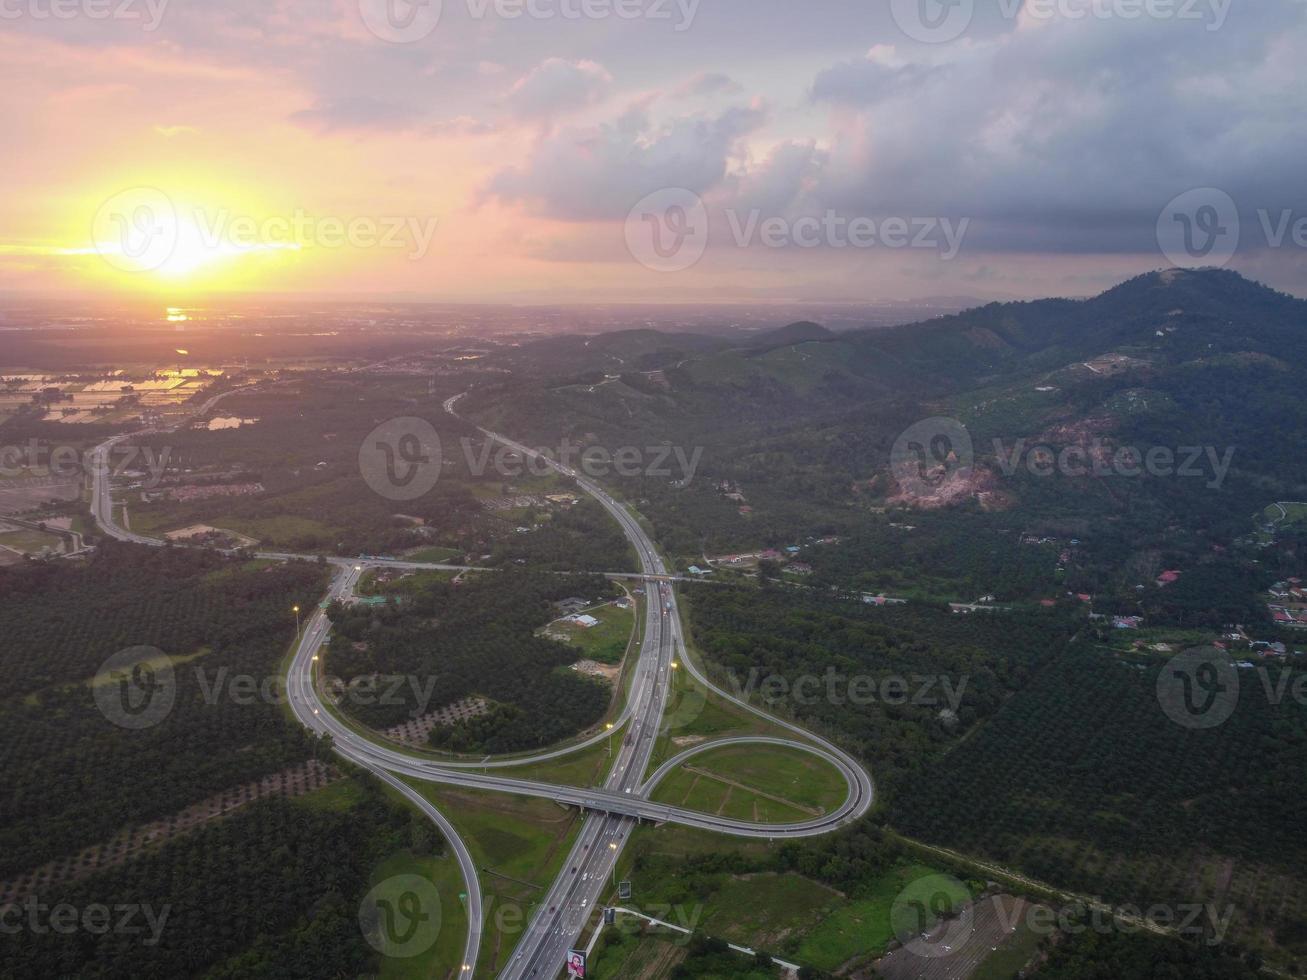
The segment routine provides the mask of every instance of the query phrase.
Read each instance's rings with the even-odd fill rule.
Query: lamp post
[[[616,866],[616,855],[614,854],[614,858],[611,870],[611,876],[612,888],[617,889],[615,876]],[[608,846],[611,852],[616,852],[618,848],[616,843],[610,842]]]
[[[615,726],[611,723],[607,723],[606,728],[609,734],[608,737],[608,756],[611,761],[612,755],[612,733]]]
[[[293,608],[296,618],[296,635],[298,640],[300,633],[300,606],[296,604]]]

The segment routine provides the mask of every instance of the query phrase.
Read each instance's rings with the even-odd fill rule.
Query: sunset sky
[[[1200,232],[1230,224],[1220,202],[1231,201],[1240,236],[1231,266],[1288,291],[1303,292],[1307,236],[1293,233],[1307,213],[1307,4],[1293,0],[1157,0],[1157,16],[1128,17],[1144,1],[1044,3],[1012,14],[1015,0],[980,0],[959,35],[933,42],[912,26],[913,9],[944,17],[969,11],[926,0],[542,0],[460,0],[410,9],[403,0],[82,0],[54,17],[59,0],[0,0],[0,108],[5,183],[0,193],[0,290],[154,292],[174,297],[217,290],[507,302],[848,300],[1089,294],[1135,273],[1172,264],[1158,243],[1159,222],[1186,226],[1166,209],[1181,193],[1206,187],[1190,216]],[[691,208],[651,219],[636,203],[661,208],[670,187],[699,196],[707,223],[697,262],[653,259],[630,241],[663,219],[670,237],[702,217]],[[853,220],[899,219],[923,247],[847,243],[842,236]],[[161,219],[167,255],[118,254],[114,235],[147,234]]]

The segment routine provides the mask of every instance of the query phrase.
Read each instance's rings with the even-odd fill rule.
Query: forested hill
[[[1251,281],[1230,270],[1171,270],[1139,276],[1087,301],[1056,299],[1019,303],[995,303],[929,323],[858,334],[856,342],[864,350],[877,352],[956,383],[993,373],[1001,374],[1058,367],[1079,359],[1098,356],[1123,346],[1138,348],[1169,362],[1224,352],[1257,352],[1302,363],[1307,356],[1301,342],[1307,330],[1307,303]]]

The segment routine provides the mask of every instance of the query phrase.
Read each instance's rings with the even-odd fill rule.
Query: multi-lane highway
[[[330,622],[323,608],[315,610],[304,628],[287,676],[288,700],[297,718],[314,732],[332,735],[335,751],[396,787],[424,811],[450,841],[466,882],[469,929],[462,968],[465,977],[475,970],[482,929],[481,893],[475,867],[467,848],[448,819],[397,776],[554,800],[586,811],[587,817],[561,872],[540,903],[512,957],[500,974],[501,980],[557,977],[568,951],[590,924],[635,822],[670,822],[737,836],[769,838],[806,837],[828,833],[861,817],[871,806],[874,788],[865,770],[844,751],[717,688],[686,654],[674,589],[663,560],[635,515],[587,477],[503,436],[483,429],[483,435],[529,457],[543,460],[599,502],[618,523],[635,550],[648,584],[644,635],[624,709],[615,724],[624,736],[603,787],[577,788],[498,775],[500,771],[573,753],[609,737],[606,731],[572,745],[524,757],[465,763],[425,759],[371,740],[346,725],[324,701],[319,686],[322,649],[330,634]],[[648,798],[660,780],[692,756],[719,745],[751,742],[794,747],[825,759],[843,774],[850,788],[845,802],[830,813],[807,821],[782,825],[739,821],[655,803]],[[733,739],[705,743],[668,761],[646,779],[676,666],[683,668],[703,689],[796,734],[797,739],[765,738]],[[112,447],[127,437],[118,435],[95,450],[91,511],[103,531],[121,540],[156,546],[163,542],[127,531],[115,522],[107,460]],[[335,572],[328,599],[347,599],[366,567],[410,562],[332,560]],[[287,560],[317,557],[267,552],[263,557]],[[446,401],[445,410],[454,415],[458,397]],[[210,410],[225,394],[210,400],[197,414]]]

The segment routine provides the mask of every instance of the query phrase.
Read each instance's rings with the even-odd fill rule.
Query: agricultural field
[[[82,483],[80,475],[54,475],[47,471],[30,476],[27,472],[11,475],[0,475],[0,515],[20,515],[46,506],[54,502],[65,504],[79,499]]]
[[[12,415],[22,414],[45,422],[72,426],[82,424],[119,424],[140,416],[142,412],[166,413],[177,409],[222,376],[222,370],[164,368],[157,371],[142,372],[114,371],[111,377],[70,376],[66,377],[31,375],[0,378],[0,413]]]
[[[6,676],[6,692],[0,699],[0,744],[5,745],[7,777],[0,795],[0,878],[19,874],[115,836],[125,824],[160,818],[219,791],[300,764],[313,755],[315,743],[271,701],[230,697],[225,681],[233,675],[273,678],[296,627],[288,608],[313,603],[326,587],[325,571],[305,563],[268,567],[195,551],[168,552],[109,542],[85,563],[55,563],[0,569],[0,668]],[[140,673],[158,684],[171,684],[174,696],[152,726],[135,729],[114,723],[112,688],[96,684],[112,654],[137,648],[153,649],[136,657]]]
[[[139,918],[142,934],[82,934],[76,944],[52,932],[20,930],[5,939],[3,970],[10,976],[93,975],[106,977],[203,975],[219,978],[269,980],[292,975],[328,976],[344,969],[357,976],[382,968],[382,976],[415,976],[389,971],[359,929],[360,904],[377,877],[400,871],[442,874],[441,841],[429,828],[415,833],[412,812],[381,794],[372,783],[364,783],[346,794],[333,787],[318,792],[331,798],[319,804],[315,793],[295,800],[274,799],[256,803],[150,849],[126,863],[77,881],[45,888],[38,897],[48,907],[66,902],[76,907],[138,903],[151,911]],[[225,924],[208,942],[196,944],[196,935],[210,935],[215,920]],[[460,927],[456,914],[452,915],[451,931]],[[420,855],[410,850],[421,836]]]
[[[1307,916],[1307,896],[1297,874],[1306,860],[1297,830],[1306,815],[1301,778],[1307,763],[1307,712],[1291,698],[1268,699],[1255,672],[1238,672],[1242,691],[1225,724],[1206,728],[1181,727],[1164,713],[1156,695],[1161,659],[1107,659],[1080,644],[1046,667],[989,722],[894,802],[892,823],[923,839],[997,861],[1040,880],[1119,903],[1210,902],[1233,908],[1232,937],[1275,959],[1299,954]]]

